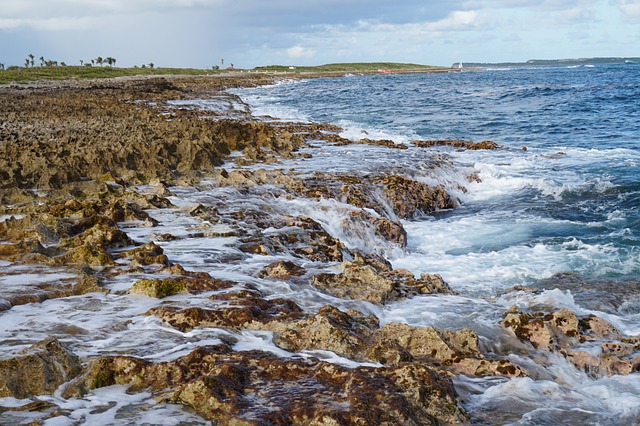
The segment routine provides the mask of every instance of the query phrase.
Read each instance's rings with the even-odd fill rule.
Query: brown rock
[[[332,274],[324,273],[316,275],[312,278],[312,284],[319,289],[337,297],[360,300],[366,300],[378,304],[383,304],[391,300],[393,292],[395,288],[393,281],[379,275],[371,268],[367,266],[362,266],[348,262],[343,262],[343,272],[339,274]]]
[[[349,315],[331,306],[324,306],[316,315],[287,326],[286,330],[275,337],[274,343],[287,350],[295,352],[319,349],[332,351],[347,358],[363,360],[362,355],[368,342],[367,338],[371,332],[369,328],[356,321]]]
[[[132,258],[132,264],[134,265],[141,266],[157,264],[166,266],[170,266],[170,263],[162,248],[153,242],[150,242],[131,250],[127,251],[125,255]]]
[[[455,391],[450,381],[441,377],[427,367],[420,364],[378,369],[365,367],[350,369],[314,360],[287,360],[260,352],[231,352],[227,345],[202,347],[175,361],[155,364],[129,357],[104,357],[93,362],[85,374],[70,384],[65,391],[65,397],[79,396],[96,387],[114,384],[132,384],[131,390],[146,388],[161,392],[167,401],[188,404],[205,418],[224,424],[272,424],[277,425],[306,424],[458,424],[469,420],[458,405]]]
[[[149,297],[162,298],[178,294],[187,294],[189,293],[184,282],[172,279],[142,279],[135,282],[128,292],[130,294],[137,294],[144,295]]]
[[[293,276],[301,276],[305,274],[305,269],[301,267],[290,261],[278,261],[270,264],[261,271],[260,274],[261,277],[265,277],[283,279],[287,279]]]
[[[457,358],[464,358],[469,357],[482,358],[478,346],[478,336],[468,328],[458,331],[441,330],[430,327],[424,327],[416,328],[403,324],[391,323],[379,330],[375,336],[377,340],[397,343],[415,357],[429,357],[441,364],[450,364]]]
[[[508,313],[505,317],[502,323],[505,327],[511,328],[519,339],[529,341],[535,348],[543,350],[552,351],[558,350],[569,347],[575,344],[579,336],[578,327],[578,320],[574,313],[564,308],[556,312],[545,315],[541,313],[533,314],[523,314],[519,312]]]
[[[472,150],[493,150],[502,147],[496,143],[492,141],[488,140],[477,142],[458,140],[417,140],[412,142],[413,145],[423,148],[437,146],[449,146],[458,148],[462,148]]]
[[[618,340],[622,339],[622,334],[613,325],[594,315],[590,315],[579,320],[580,335],[586,336],[592,339],[605,339]]]
[[[402,247],[406,247],[407,241],[407,235],[406,231],[400,222],[390,220],[384,217],[374,217],[362,209],[358,211],[354,211],[349,214],[349,219],[346,219],[343,223],[347,235],[354,235],[366,241],[371,239],[368,229],[372,229],[374,233],[385,241],[390,241]]]
[[[438,274],[422,274],[419,280],[412,273],[406,270],[385,270],[384,265],[370,266],[370,262],[361,257],[356,257],[355,262],[345,262],[341,265],[343,272],[336,274],[323,273],[316,275],[312,278],[312,284],[319,289],[337,297],[368,301],[378,304],[383,304],[388,302],[422,294],[453,294],[453,292]]]
[[[559,352],[580,369],[594,377],[608,376],[618,374],[629,374],[640,370],[640,357],[633,355],[640,346],[640,338],[623,338],[620,332],[607,322],[593,315],[580,319],[569,309],[564,308],[558,311],[548,314],[539,313],[527,314],[516,311],[509,312],[505,317],[502,324],[514,331],[515,335],[521,340],[530,342],[536,349]],[[594,355],[592,351],[587,352],[580,349],[580,345],[585,342],[600,342],[601,350],[600,355]]]
[[[212,278],[207,273],[201,272],[190,272],[185,270],[179,265],[175,265],[164,270],[179,276],[168,278],[161,278],[141,279],[135,282],[128,292],[131,294],[139,294],[151,297],[162,298],[173,295],[180,294],[193,294],[208,291],[225,289],[232,287],[236,283],[226,280],[220,280]]]
[[[154,307],[145,314],[150,315],[155,315],[183,332],[200,326],[209,327],[224,327],[234,329],[248,328],[259,329],[265,329],[269,323],[288,320],[299,319],[302,311],[298,305],[287,299],[264,299],[254,292],[249,291],[222,294],[211,296],[212,300],[223,300],[232,305],[213,309],[207,309],[196,307],[183,309],[169,306]]]
[[[36,395],[52,394],[60,385],[81,373],[81,367],[79,359],[64,345],[52,337],[35,344],[15,357],[0,360],[0,397],[27,398]]]
[[[440,209],[450,209],[458,206],[458,202],[449,195],[443,188],[439,187],[434,188],[424,183],[396,175],[378,177],[374,182],[383,186],[383,195],[398,217],[406,219],[410,219],[420,214],[428,214]]]
[[[618,347],[612,348],[610,343],[606,343],[601,346],[603,350],[601,355],[595,356],[590,353],[578,350],[567,350],[562,352],[565,357],[579,369],[596,378],[617,375],[627,375],[640,372],[640,356],[630,356],[630,352],[634,350],[632,345],[627,345],[613,344]]]

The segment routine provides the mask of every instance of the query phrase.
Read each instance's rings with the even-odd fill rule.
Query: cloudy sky
[[[383,61],[406,62],[447,66],[457,61],[490,62],[602,56],[640,56],[640,0],[283,0],[0,0],[0,64],[21,65],[28,54],[73,64],[99,56],[117,58],[117,65],[128,66],[152,62],[158,66],[179,66],[203,68],[222,64],[245,68],[269,64],[310,65],[338,62]]]

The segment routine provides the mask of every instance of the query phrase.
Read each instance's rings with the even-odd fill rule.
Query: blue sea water
[[[454,254],[503,250],[509,247],[542,245],[549,250],[565,252],[557,257],[558,265],[547,265],[555,272],[579,272],[589,276],[636,277],[640,269],[640,66],[624,65],[564,68],[520,68],[451,73],[350,76],[342,79],[316,79],[241,92],[257,111],[273,115],[341,124],[348,136],[392,139],[398,143],[420,139],[494,140],[505,148],[499,151],[450,153],[458,164],[475,170],[483,181],[464,196],[462,209],[437,216],[439,220],[451,224],[457,221],[471,221],[474,216],[482,219],[478,226],[496,225],[474,237],[479,241],[447,251]],[[566,251],[591,249],[594,255],[580,260]],[[532,273],[528,278],[542,278],[549,273]]]
[[[640,424],[640,375],[594,379],[578,371],[560,356],[534,355],[530,361],[523,360],[500,345],[501,333],[497,325],[508,308],[555,310],[566,307],[581,315],[594,314],[606,319],[628,336],[640,335],[640,66],[631,64],[585,67],[548,67],[479,70],[428,74],[367,75],[287,81],[272,86],[237,90],[256,115],[339,124],[347,138],[390,139],[397,143],[434,139],[493,140],[503,147],[493,151],[460,151],[449,148],[391,150],[358,145],[338,148],[316,146],[311,152],[313,159],[284,165],[304,170],[329,170],[357,174],[389,170],[444,187],[461,200],[460,208],[403,222],[410,241],[405,252],[388,254],[395,268],[406,268],[415,273],[440,273],[460,295],[456,297],[418,298],[389,305],[380,314],[381,322],[403,322],[415,326],[435,326],[454,329],[473,327],[486,348],[522,364],[537,365],[539,377],[505,380],[458,378],[456,384],[475,424]],[[504,293],[517,284],[538,291]],[[430,167],[429,158],[445,159],[439,169]]]

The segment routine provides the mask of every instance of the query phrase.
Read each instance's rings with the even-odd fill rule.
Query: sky
[[[246,0],[0,0],[0,63],[23,66],[27,55],[34,54],[38,66],[40,57],[77,66],[99,56],[116,58],[116,66],[129,66],[153,63],[157,66],[207,68],[214,66],[245,68],[267,65],[316,65],[340,62],[399,62],[449,66],[456,62],[499,62],[588,57],[640,57],[640,0]]]

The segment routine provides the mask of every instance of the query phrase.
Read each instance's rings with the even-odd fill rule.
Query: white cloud
[[[439,33],[468,30],[477,28],[482,24],[479,15],[476,11],[455,11],[450,13],[447,17],[434,22],[396,24],[384,23],[375,23],[362,21],[358,22],[357,29],[368,31],[381,31],[393,33]]]
[[[425,29],[429,31],[450,31],[470,29],[478,25],[478,14],[474,11],[453,11],[447,18],[431,23],[425,24]]]
[[[305,58],[311,58],[315,56],[316,52],[315,50],[306,48],[299,45],[296,45],[286,50],[287,56],[292,59]]]
[[[640,20],[640,0],[618,0],[617,5],[620,10],[626,19],[634,21],[636,20]]]
[[[525,60],[534,55],[547,57],[570,54],[582,48],[581,56],[589,56],[592,40],[607,33],[610,55],[633,56],[638,49],[630,45],[631,33],[637,33],[636,23],[640,18],[640,0],[428,0],[404,0],[395,3],[388,0],[317,0],[312,2],[293,0],[0,0],[0,39],[2,63],[21,63],[25,53],[32,52],[69,61],[100,53],[117,57],[119,64],[126,65],[152,61],[158,64],[207,67],[222,57],[240,67],[259,66],[279,58],[295,59],[300,65],[345,61],[368,61],[393,60],[447,65],[463,57],[480,61]],[[592,39],[581,43],[570,35],[592,33]]]

